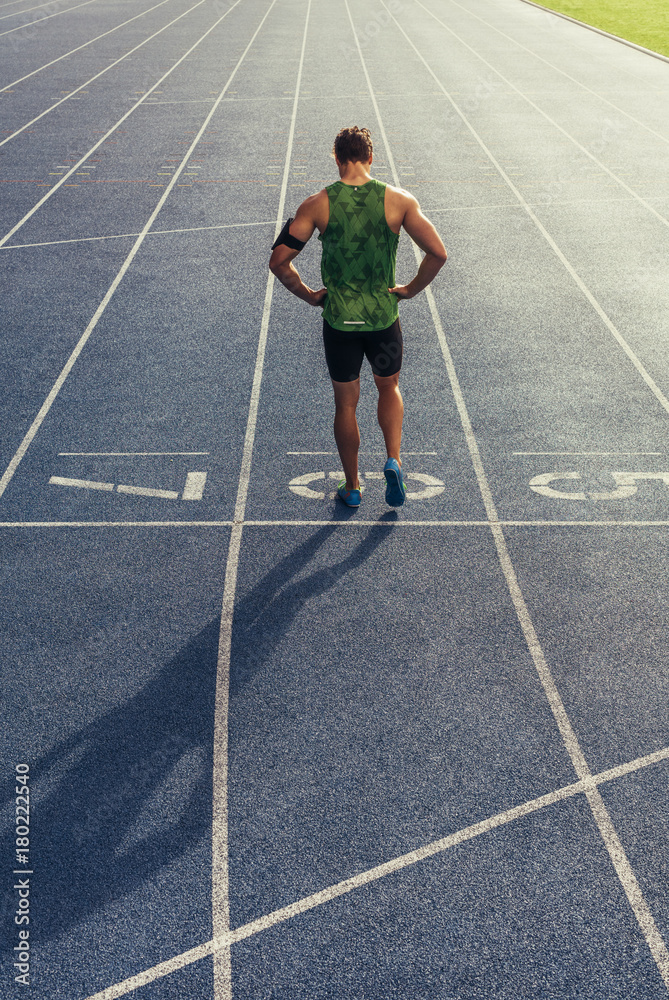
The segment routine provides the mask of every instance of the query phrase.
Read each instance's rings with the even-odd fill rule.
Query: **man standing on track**
[[[334,390],[335,406],[334,434],[345,477],[339,484],[338,495],[347,506],[359,507],[361,490],[358,473],[359,430],[355,414],[360,392],[359,376],[364,355],[369,360],[378,390],[378,419],[385,441],[388,459],[383,469],[386,482],[386,502],[395,507],[404,503],[406,488],[401,466],[400,449],[404,408],[398,384],[402,358],[402,337],[397,300],[413,298],[429,284],[446,261],[446,250],[435,228],[422,213],[416,199],[407,192],[371,178],[373,154],[370,132],[356,126],[342,129],[335,138],[333,152],[341,179],[305,200],[274,243],[269,265],[272,272],[292,293],[313,306],[323,306],[323,336],[327,363]],[[304,284],[292,262],[317,228],[323,245],[321,271],[324,287],[314,291]],[[396,253],[402,226],[425,254],[415,278],[406,285],[395,286]]]

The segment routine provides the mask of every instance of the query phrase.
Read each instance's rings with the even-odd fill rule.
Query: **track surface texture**
[[[8,1000],[169,1000],[660,1000],[669,990],[667,535],[669,524],[668,64],[518,0],[58,0],[47,5],[1,0],[1,196],[0,515],[3,647],[2,808],[2,996]],[[330,150],[335,132],[351,123],[369,127],[375,143],[374,176],[413,191],[449,249],[449,261],[427,293],[403,303],[406,505],[394,511],[385,505],[374,384],[364,371],[361,405],[363,504],[353,513],[333,497],[340,466],[333,444],[331,389],[322,353],[320,312],[291,297],[268,273],[269,246],[302,199],[337,178]],[[297,261],[307,283],[319,287],[319,244],[313,238]],[[414,246],[405,233],[398,252],[398,283],[416,273]]]

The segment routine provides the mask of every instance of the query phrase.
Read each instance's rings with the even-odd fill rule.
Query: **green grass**
[[[669,0],[537,0],[541,5],[579,20],[659,53],[669,56]]]

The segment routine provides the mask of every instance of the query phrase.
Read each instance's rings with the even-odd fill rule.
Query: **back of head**
[[[373,150],[371,138],[369,130],[365,128],[360,129],[356,126],[342,128],[334,139],[333,153],[340,163],[355,162],[367,162],[372,154]]]

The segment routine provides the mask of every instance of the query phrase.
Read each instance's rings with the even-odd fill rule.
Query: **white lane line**
[[[604,451],[600,452],[592,451],[585,452],[569,451],[553,451],[527,452],[520,451],[511,453],[518,456],[607,456],[615,455],[636,456],[659,456],[664,453],[659,452],[646,452]]]
[[[145,45],[205,2],[207,0],[200,0],[195,5],[184,12],[150,36],[145,39],[99,72],[84,82],[48,108],[16,130],[0,142],[1,146],[13,139],[57,108],[112,69]]]
[[[432,857],[502,826],[582,793],[587,795],[600,784],[614,780],[669,759],[669,747],[658,751],[567,786],[504,811],[406,854],[347,879],[237,928],[220,939],[214,939],[157,965],[91,996],[86,1000],[114,1000],[203,958],[222,948],[229,948],[231,944],[241,941],[361,887]]]
[[[84,2],[69,8],[54,13],[38,19],[34,21],[25,23],[13,28],[0,33],[0,38],[13,32],[21,30],[25,28],[31,27],[44,21],[57,16],[68,13],[81,7],[89,5],[99,1],[97,0],[84,0]]]
[[[209,941],[141,973],[103,990],[89,997],[88,1000],[114,1000],[169,974],[211,955],[213,951],[213,941]]]
[[[669,227],[669,220],[658,211],[584,146],[537,104],[530,97],[514,84],[455,32],[431,11],[419,0],[414,0],[422,8],[477,58],[482,62],[556,129],[564,135],[569,141],[602,170],[606,173],[633,198],[664,225]]]
[[[42,522],[37,521],[31,522],[0,522],[0,528],[105,528],[109,527],[116,528],[164,528],[171,527],[178,528],[207,527],[216,528],[232,526],[232,520],[208,521],[198,521],[178,520],[176,521],[64,521]]]
[[[76,456],[91,457],[145,457],[168,456],[205,456],[210,454],[210,452],[200,451],[183,451],[179,452],[59,452],[58,456],[72,457]]]
[[[546,660],[518,581],[497,514],[461,389],[448,347],[434,297],[428,285],[426,293],[468,446],[498,554],[500,563],[522,632],[565,746],[579,779],[592,783],[592,776]],[[626,896],[665,984],[669,989],[669,952],[661,937],[599,793],[594,789],[587,794],[592,813]],[[399,181],[378,106],[348,5],[348,0],[344,0],[388,157],[397,187]],[[385,0],[381,0],[382,5],[427,67],[427,64],[387,7]],[[478,140],[477,135],[458,109],[459,114]],[[413,245],[416,259],[420,259],[417,247]]]
[[[2,251],[68,244],[128,238],[135,238],[142,234],[136,233],[118,234],[105,236],[85,237],[71,239],[24,244],[13,244],[0,247]],[[274,219],[269,221],[233,223],[210,226],[191,227],[167,230],[152,230],[147,234],[147,238],[155,236],[237,228],[247,228],[255,226],[271,226],[275,225]]]
[[[585,793],[596,822],[606,846],[614,867],[664,982],[665,986],[669,991],[669,951],[658,929],[650,909],[645,899],[599,790],[595,787]]]
[[[88,46],[151,12],[156,9],[171,1],[172,0],[162,0],[159,3],[138,14],[90,40],[34,70],[22,77],[0,88],[0,93],[13,88],[24,81],[72,55]]]
[[[410,527],[431,527],[448,528],[461,527],[490,528],[491,520],[390,520],[384,516],[374,519],[364,519],[356,516],[346,520],[324,519],[251,519],[242,521],[242,527],[315,527],[326,526],[348,528],[391,525],[393,530]],[[234,522],[230,520],[183,520],[138,521],[0,521],[0,528],[14,529],[25,528],[95,527],[153,526],[158,527],[212,527],[231,526]],[[641,528],[648,527],[669,527],[669,520],[534,520],[499,520],[498,524],[502,527],[538,528],[551,527],[565,528],[576,527],[609,528],[616,527]]]
[[[488,520],[454,520],[450,521],[428,520],[391,520],[384,516],[373,519],[360,518],[356,516],[345,520],[325,519],[286,519],[268,520],[258,519],[244,521],[244,527],[318,527],[327,526],[347,528],[352,528],[356,526],[388,526],[394,529],[404,527],[472,527],[489,528],[490,524]]]
[[[523,44],[482,18],[466,7],[454,0],[450,0],[450,2],[503,37],[510,41],[516,46],[527,52],[536,59],[577,85],[627,118],[664,142],[669,142],[669,137],[661,134],[642,122],[596,91],[586,85]]]
[[[623,350],[664,410],[669,414],[669,400],[658,386],[638,357],[621,334],[533,211],[530,206],[504,169],[483,141],[394,16],[389,12],[394,22],[425,67],[447,98],[467,129],[493,164],[550,246],[558,258],[607,328]],[[428,300],[432,297],[429,287],[427,292]],[[385,0],[379,0],[387,11]]]
[[[240,471],[234,517],[227,559],[219,639],[214,727],[212,865],[212,912],[214,937],[219,938],[229,933],[228,828],[228,707],[232,627],[239,560],[254,444],[274,281],[274,275],[268,271],[268,276]],[[296,83],[274,234],[276,238],[281,230],[289,176],[312,0],[308,0]],[[218,951],[214,959],[214,1000],[231,1000],[232,994],[230,947]]]
[[[661,762],[669,758],[669,749],[664,749],[628,765],[629,770],[603,778],[592,776],[504,811],[406,854],[329,887],[240,927],[229,933],[230,943],[238,942],[340,896],[420,862],[512,822],[581,793],[601,799],[597,786],[598,780],[606,781]],[[224,947],[228,944],[213,939],[214,948]]]
[[[0,247],[4,246],[13,235],[41,208],[44,203],[56,193],[60,188],[123,123],[146,101],[147,97],[167,79],[181,63],[189,57],[192,53],[222,21],[242,0],[236,0],[224,13],[163,75],[89,150],[49,190],[36,204],[0,241]],[[172,180],[168,185],[159,203],[161,205],[165,196],[173,186],[175,174]],[[220,95],[210,114],[216,109],[221,99]],[[139,235],[143,240],[144,231]],[[184,168],[182,162],[179,172]]]
[[[216,103],[209,113],[158,202],[107,292],[69,358],[41,408],[0,480],[0,497],[3,495],[18,466],[42,424],[80,354],[133,260],[155,219],[159,213],[205,131],[222,98],[233,79],[251,44],[250,42],[225,85]],[[173,69],[190,54],[242,0],[237,0],[180,59]]]
[[[506,526],[521,527],[594,527],[598,528],[623,527],[661,527],[669,525],[669,520],[615,520],[526,520],[505,520],[498,522],[502,527]]]
[[[481,527],[490,528],[491,524],[496,523],[503,527],[587,527],[600,528],[623,527],[669,527],[669,520],[502,520],[495,522],[488,520],[442,520],[432,519],[418,520],[390,519],[385,515],[375,519],[366,519],[355,516],[345,520],[321,519],[248,520],[244,522],[245,527],[258,526],[294,526],[298,527],[319,526],[347,527],[378,525],[391,525],[394,530],[406,527]]]
[[[492,495],[486,479],[478,447],[460,388],[457,376],[431,289],[428,287],[425,291],[454,395],[471,459],[473,463],[489,522],[499,522]],[[396,186],[400,186],[398,173],[371,82],[350,11],[348,0],[344,0],[372,102],[386,152],[387,161],[390,167]],[[416,244],[412,242],[413,252],[418,264],[421,259],[420,253]],[[399,25],[394,16],[381,0],[386,10],[405,36],[410,41]]]

